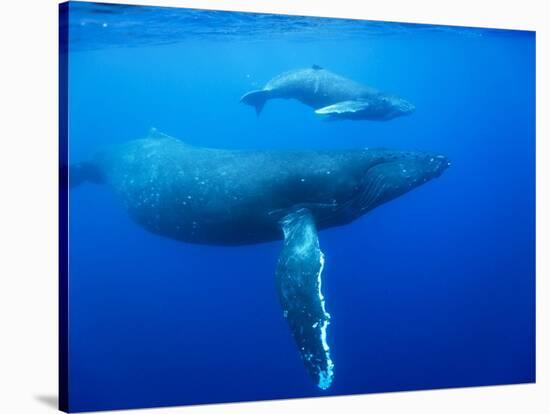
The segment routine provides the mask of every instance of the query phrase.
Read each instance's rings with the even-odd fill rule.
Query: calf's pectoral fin
[[[284,234],[284,244],[278,262],[276,275],[278,294],[283,310],[283,314],[288,323],[305,365],[309,373],[321,389],[326,389],[331,385],[333,377],[333,363],[330,357],[329,347],[327,343],[327,328],[329,324],[330,316],[325,309],[325,300],[321,289],[322,283],[322,274],[324,263],[324,256],[319,247],[319,243],[314,220],[310,211],[304,208],[300,208],[285,216],[279,221]]]
[[[335,116],[350,114],[353,114],[359,111],[364,110],[369,106],[368,102],[360,100],[347,100],[349,101],[344,101],[320,108],[315,111],[315,113],[320,115]]]
[[[330,117],[345,117],[346,115],[351,116],[357,112],[362,111],[368,108],[370,104],[367,102],[359,100],[354,100],[352,101],[344,101],[340,102],[317,109],[315,112],[318,115],[324,115]]]

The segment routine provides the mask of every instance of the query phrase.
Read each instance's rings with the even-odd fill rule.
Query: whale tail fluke
[[[266,101],[269,99],[269,90],[256,90],[247,93],[241,97],[240,101],[245,104],[253,106],[255,109],[258,117],[261,113]]]
[[[93,163],[89,162],[81,162],[70,165],[68,170],[69,180],[69,188],[74,188],[86,182],[101,183],[102,179],[100,174],[97,168]]]

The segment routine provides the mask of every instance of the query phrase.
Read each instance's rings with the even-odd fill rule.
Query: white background
[[[0,26],[0,121],[0,413],[29,413],[29,414],[53,412],[57,393],[57,0],[13,0],[2,4]],[[488,413],[549,412],[550,384],[549,349],[549,301],[548,196],[548,153],[548,41],[550,15],[546,12],[545,2],[540,0],[451,0],[393,0],[371,1],[347,0],[202,0],[166,0],[130,1],[134,3],[340,17],[537,30],[537,366],[537,384],[343,397],[147,410],[152,413],[281,413],[329,412],[362,413]]]

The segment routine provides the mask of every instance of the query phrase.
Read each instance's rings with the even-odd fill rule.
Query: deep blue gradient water
[[[308,377],[276,298],[274,271],[282,242],[236,247],[215,247],[187,244],[154,235],[133,223],[109,188],[91,184],[70,190],[70,263],[69,386],[72,411],[284,398],[530,382],[535,381],[535,35],[531,32],[493,30],[161,8],[71,3],[69,19],[69,128],[71,163],[86,160],[99,148],[146,136],[151,126],[194,145],[238,149],[314,149],[376,147],[429,151],[447,155],[453,165],[439,178],[375,210],[351,224],[320,232],[320,243],[326,257],[323,288],[332,321],[327,333],[336,371],[333,386],[324,392]],[[381,90],[395,93],[416,104],[414,114],[387,122],[323,122],[307,107],[295,101],[271,100],[260,117],[238,100],[246,91],[259,88],[281,71],[318,65]]]

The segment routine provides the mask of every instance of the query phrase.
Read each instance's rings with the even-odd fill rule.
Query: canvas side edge
[[[69,44],[69,2],[59,4],[59,88],[58,126],[59,130],[59,172],[58,209],[59,227],[58,232],[59,254],[59,291],[58,330],[59,334],[58,365],[59,370],[58,385],[58,407],[60,411],[69,412],[69,357],[68,340],[69,306],[68,287],[69,283],[68,264],[68,250],[69,246],[68,233],[68,151],[68,108]]]

